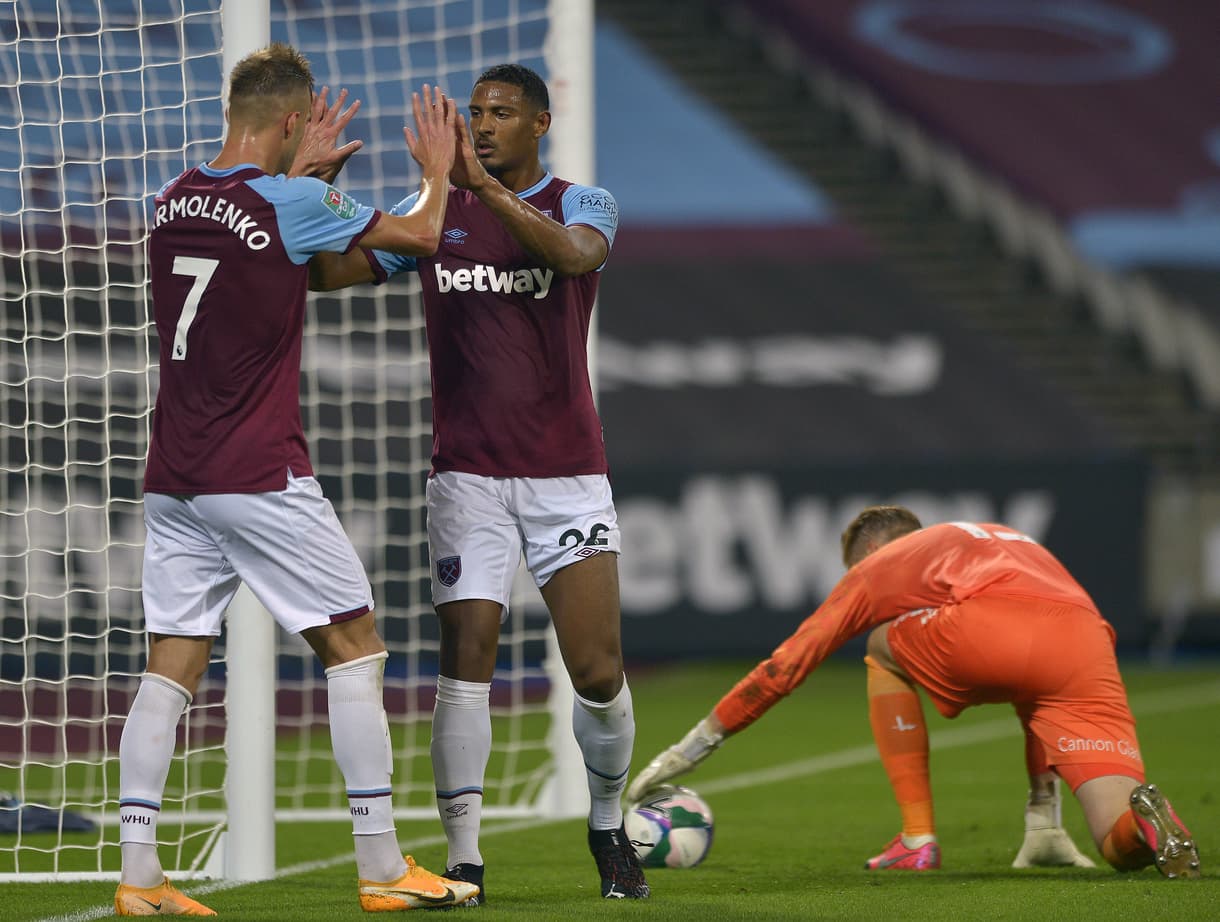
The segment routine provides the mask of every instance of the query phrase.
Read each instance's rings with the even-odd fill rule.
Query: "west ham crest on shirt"
[[[452,556],[438,559],[436,563],[438,580],[444,587],[451,587],[459,580],[462,570],[460,556]]]

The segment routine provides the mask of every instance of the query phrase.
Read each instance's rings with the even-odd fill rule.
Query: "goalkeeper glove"
[[[1047,827],[1040,829],[1027,829],[1022,846],[1012,864],[1014,868],[1069,866],[1091,868],[1097,865],[1079,850],[1066,831],[1061,827]]]
[[[711,727],[706,717],[688,732],[682,740],[657,756],[640,772],[627,789],[627,800],[633,803],[640,802],[649,791],[679,775],[689,772],[723,743],[724,733]]]
[[[1014,868],[1069,866],[1092,868],[1096,866],[1094,862],[1080,851],[1066,831],[1061,827],[1059,791],[1057,781],[1052,788],[1052,797],[1035,802],[1032,797],[1025,809],[1025,834],[1022,846],[1012,864]]]

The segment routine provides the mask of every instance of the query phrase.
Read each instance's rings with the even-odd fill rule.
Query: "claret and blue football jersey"
[[[587,337],[600,271],[562,278],[523,248],[492,212],[469,191],[451,187],[440,248],[433,257],[402,257],[377,250],[369,259],[379,280],[401,271],[417,270],[422,285],[431,360],[434,441],[432,463],[435,471],[451,470],[496,477],[552,477],[607,473],[606,453],[588,375]],[[519,196],[544,214],[565,225],[585,225],[596,229],[611,247],[619,220],[615,201],[606,190],[574,184],[548,174]],[[390,212],[407,214],[418,197],[412,194]]]
[[[152,298],[160,352],[160,388],[155,405],[145,483],[146,492],[186,494],[283,491],[289,472],[298,477],[312,475],[299,409],[299,373],[309,258],[319,251],[350,251],[381,215],[317,178],[270,176],[253,164],[218,170],[202,165],[180,175],[157,194],[151,219],[149,250]]]

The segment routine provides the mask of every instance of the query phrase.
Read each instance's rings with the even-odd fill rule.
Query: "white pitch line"
[[[870,744],[787,763],[762,770],[741,773],[698,784],[699,791],[705,795],[790,780],[877,761],[877,749]],[[1138,718],[1188,709],[1192,707],[1220,703],[1220,681],[1198,685],[1168,689],[1138,697],[1131,708]],[[1020,724],[1012,717],[932,733],[929,739],[932,750],[941,750],[1020,735]],[[354,860],[354,852],[337,856],[293,865],[276,870],[276,879],[323,870]],[[540,818],[489,825],[482,830],[482,838],[549,825],[567,820]],[[87,922],[112,915],[114,909],[108,905],[65,915],[46,917],[36,922]],[[241,887],[258,882],[217,880],[183,889],[194,897]],[[435,835],[412,841],[415,849],[445,844],[444,835]]]

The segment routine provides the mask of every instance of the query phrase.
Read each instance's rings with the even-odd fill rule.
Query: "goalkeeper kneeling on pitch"
[[[913,513],[901,506],[874,506],[861,511],[841,536],[846,573],[827,598],[773,653],[740,681],[683,739],[654,758],[627,787],[627,799],[638,802],[652,789],[694,769],[729,736],[744,729],[795,688],[830,654],[852,637],[868,632],[866,663],[870,719],[878,749],[901,812],[902,830],[864,866],[871,870],[936,870],[942,863],[935,830],[928,762],[928,733],[917,688],[922,688],[942,715],[951,719],[974,704],[1010,702],[1023,725],[1030,790],[1025,812],[1025,838],[1012,866],[1094,866],[1061,826],[1058,781],[1064,780],[1078,799],[1098,851],[1117,870],[1136,870],[1153,864],[1166,878],[1199,877],[1199,855],[1189,832],[1155,784],[1148,784],[1114,650],[1115,635],[1088,595],[1055,557],[1027,536],[1001,525],[954,522],[924,528]]]

